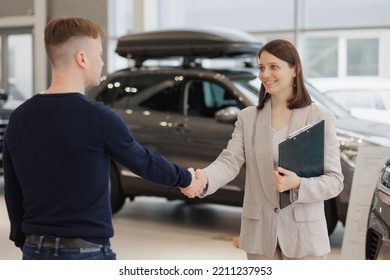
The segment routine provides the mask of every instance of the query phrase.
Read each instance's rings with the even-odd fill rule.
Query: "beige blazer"
[[[291,258],[299,258],[305,256],[321,256],[330,253],[330,246],[324,210],[324,201],[338,195],[343,190],[343,177],[340,164],[339,143],[336,136],[335,122],[333,114],[322,106],[314,104],[303,109],[294,109],[288,131],[288,135],[308,124],[325,119],[325,150],[324,175],[310,178],[302,178],[297,198],[291,205],[279,210],[279,195],[272,183],[271,175],[274,169],[271,139],[271,102],[267,102],[263,109],[259,110],[254,106],[248,107],[241,111],[238,117],[232,137],[227,146],[215,161],[202,170],[207,176],[209,184],[202,197],[213,193],[236,177],[244,163],[246,164],[246,177],[240,237],[240,247],[248,253],[273,256],[278,242],[284,255]]]

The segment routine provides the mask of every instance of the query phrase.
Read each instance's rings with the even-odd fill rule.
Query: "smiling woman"
[[[280,39],[267,42],[258,52],[261,86],[258,106],[250,106],[239,111],[230,140],[214,161],[203,168],[196,171],[196,176],[204,181],[207,189],[198,196],[202,198],[212,195],[238,175],[244,163],[246,167],[245,188],[239,247],[246,252],[248,259],[325,259],[330,250],[330,245],[324,208],[324,201],[338,196],[343,188],[343,175],[341,170],[339,145],[336,132],[334,115],[330,110],[313,103],[304,82],[300,57],[294,45],[288,41]],[[305,126],[324,120],[325,126],[323,139],[325,146],[315,148],[324,153],[324,171],[311,176],[306,176],[281,167],[279,148],[281,142],[294,132]],[[280,196],[286,191],[290,204],[284,208],[280,203]],[[318,153],[308,149],[307,153]],[[188,196],[187,191],[181,191]]]
[[[226,145],[232,134],[234,121],[237,120],[238,112],[246,107],[258,105],[261,83],[258,77],[260,69],[247,66],[243,68],[236,65],[243,65],[239,58],[223,58],[230,63],[221,65],[219,59],[207,59],[207,65],[199,57],[200,64],[186,67],[179,63],[168,67],[163,60],[153,60],[153,66],[146,67],[150,61],[146,60],[142,67],[128,67],[111,73],[103,79],[100,86],[88,92],[88,96],[104,103],[111,107],[123,117],[138,141],[180,163],[184,166],[204,167],[214,159]],[[344,189],[338,197],[325,201],[325,209],[328,233],[332,234],[339,220],[345,224],[358,146],[373,145],[381,145],[390,146],[390,126],[354,118],[345,110],[306,81],[305,85],[314,103],[322,105],[333,112],[336,118],[337,137],[340,143],[341,161],[344,178]],[[111,204],[113,212],[117,212],[124,206],[127,196],[133,201],[135,197],[146,196],[164,197],[169,200],[189,200],[179,192],[157,186],[138,177],[119,164],[112,162],[111,169]],[[202,199],[196,199],[195,202],[214,203],[229,205],[242,206],[245,180],[245,166],[237,177],[215,193]],[[150,39],[157,45],[161,41],[162,33],[155,33]],[[186,103],[193,98],[188,95],[199,93],[197,105]],[[197,91],[190,90],[193,83],[200,84]],[[204,40],[207,36],[203,35],[192,39]],[[171,56],[178,55],[171,52]]]

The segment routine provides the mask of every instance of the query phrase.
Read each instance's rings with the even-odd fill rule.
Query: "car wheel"
[[[328,231],[328,235],[331,235],[336,227],[338,220],[337,210],[336,205],[335,199],[330,199],[325,201],[325,213]]]
[[[117,212],[121,209],[124,204],[126,198],[121,188],[121,187],[116,167],[112,163],[110,166],[110,198],[112,213],[116,213]]]

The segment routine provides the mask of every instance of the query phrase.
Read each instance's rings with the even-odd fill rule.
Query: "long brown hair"
[[[293,95],[288,101],[288,108],[291,109],[302,108],[310,105],[312,102],[311,98],[305,86],[302,71],[302,66],[300,58],[298,53],[294,45],[288,41],[279,39],[268,42],[258,51],[258,59],[260,59],[260,55],[265,51],[278,58],[288,63],[291,67],[295,67],[296,73],[296,77],[294,78],[293,89]],[[266,92],[264,85],[262,84],[260,89],[259,96],[259,103],[257,107],[258,109],[262,109],[267,101],[270,97],[270,94]]]

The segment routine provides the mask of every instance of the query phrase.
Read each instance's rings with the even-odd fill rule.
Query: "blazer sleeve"
[[[333,113],[323,108],[319,109],[319,119],[325,119],[324,160],[324,175],[318,177],[306,178],[301,178],[301,183],[298,191],[298,195],[294,203],[313,203],[329,199],[337,196],[343,190],[343,180],[344,178],[341,170],[339,142],[338,142],[335,125],[335,119]]]
[[[244,115],[245,109],[239,113],[238,118],[235,124],[235,128],[229,141],[226,148],[222,151],[215,161],[208,166],[206,168],[202,169],[203,175],[206,175],[208,179],[208,186],[205,192],[204,192],[198,197],[203,197],[211,194],[234,179],[239,173],[241,168],[245,161],[244,140],[244,125],[243,127],[244,119]]]

